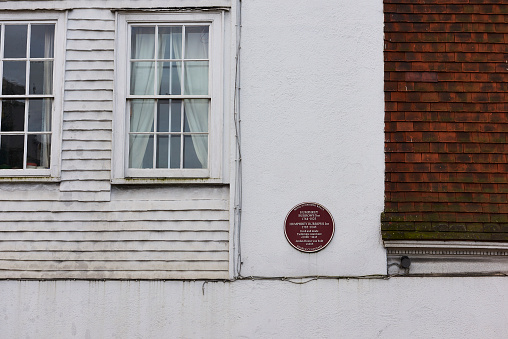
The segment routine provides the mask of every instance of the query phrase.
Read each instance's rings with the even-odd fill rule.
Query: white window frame
[[[8,24],[55,24],[54,41],[53,74],[53,85],[51,123],[51,145],[50,164],[49,169],[0,169],[0,181],[24,180],[59,180],[60,174],[61,150],[61,145],[62,141],[61,136],[63,105],[63,93],[65,53],[65,14],[62,12],[33,12],[5,13],[0,13],[0,22]],[[0,95],[0,98],[8,98],[13,96],[5,95]],[[0,78],[2,78],[2,74],[3,69],[0,69]],[[2,36],[2,50],[4,41]],[[19,96],[25,98],[29,98],[29,96]]]
[[[223,17],[221,13],[206,13],[202,12],[190,13],[171,13],[117,13],[117,26],[115,78],[115,106],[114,111],[112,183],[120,183],[139,182],[145,179],[149,180],[160,179],[177,179],[179,183],[183,179],[193,180],[198,179],[202,182],[214,182],[220,180],[222,175],[224,107],[223,102],[224,87],[223,72]],[[209,32],[210,42],[209,94],[211,99],[208,138],[208,169],[170,169],[162,168],[140,169],[128,168],[128,134],[129,122],[127,110],[128,85],[130,81],[129,66],[129,32],[131,25],[140,24],[176,24],[189,25],[205,24],[210,26]]]

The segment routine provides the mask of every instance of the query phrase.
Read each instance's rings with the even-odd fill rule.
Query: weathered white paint
[[[383,114],[382,1],[363,0],[283,1],[243,0],[240,99],[243,197],[241,225],[233,225],[236,174],[234,158],[234,125],[227,116],[224,125],[224,149],[233,149],[229,157],[224,156],[225,180],[212,185],[159,182],[111,182],[114,83],[115,13],[110,9],[189,6],[232,6],[226,25],[235,25],[237,4],[228,0],[0,1],[0,9],[68,9],[64,97],[61,183],[0,183],[0,338],[432,338],[499,338],[508,336],[508,285],[505,277],[444,277],[372,279],[322,279],[302,284],[308,280],[280,281],[283,276],[353,276],[386,274],[386,254],[380,240],[379,217],[383,203]],[[286,242],[283,232],[283,218],[295,204],[315,200],[328,208],[336,220],[336,233],[329,247],[312,255],[298,252]],[[225,279],[230,278],[239,243],[232,244],[234,231],[241,231],[242,276],[267,276],[264,280],[223,282],[197,281],[166,281],[161,279]],[[225,34],[225,51],[235,43],[235,34]],[[234,77],[234,66],[224,69],[224,80]],[[232,90],[224,92],[224,102],[232,104]],[[6,280],[15,278],[68,280],[46,281]],[[131,279],[126,281],[99,281],[82,279]],[[160,279],[156,281],[137,281],[133,279]]]
[[[383,209],[384,167],[383,142],[384,138],[382,30],[383,31],[382,1],[334,1],[317,2],[299,0],[288,2],[244,1],[242,16],[242,71],[241,94],[243,182],[242,246],[243,276],[257,275],[272,276],[386,274],[385,252],[381,243],[379,216]],[[332,213],[336,223],[335,235],[328,247],[318,253],[308,254],[300,253],[288,244],[283,233],[284,218],[291,208],[300,202],[319,202]]]
[[[278,281],[239,281],[232,283],[215,282],[127,281],[52,281],[44,282],[0,281],[0,319],[3,338],[229,338],[475,338],[505,338],[508,333],[508,285],[505,278],[478,278],[393,278],[389,280],[320,280],[301,285]]]

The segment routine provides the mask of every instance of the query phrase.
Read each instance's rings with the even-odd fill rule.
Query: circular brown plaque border
[[[284,223],[284,233],[286,238],[288,242],[291,246],[299,251],[307,253],[314,253],[323,250],[330,243],[333,238],[335,231],[335,222],[333,217],[329,210],[321,204],[313,202],[303,202],[293,207],[287,214]],[[331,220],[332,231],[330,236],[327,242],[318,248],[309,250],[299,247],[292,242],[289,237],[287,232],[288,224],[288,218],[291,213],[304,206],[310,206],[321,209],[326,212]]]

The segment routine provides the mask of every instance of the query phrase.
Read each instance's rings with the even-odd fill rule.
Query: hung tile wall
[[[385,210],[382,216],[382,234],[384,240],[457,240],[508,241],[508,2],[504,0],[384,0],[385,26],[385,144],[386,166]]]

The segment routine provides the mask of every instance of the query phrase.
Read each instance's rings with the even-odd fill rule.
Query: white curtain
[[[202,62],[188,62],[185,66],[180,62],[176,62],[180,82],[185,81],[184,94],[194,95],[199,94],[208,94],[208,61]],[[156,73],[154,63],[145,67],[131,67],[131,94],[141,95],[146,94],[159,94],[154,92],[155,75],[157,78],[157,91],[160,86],[163,68],[161,62]],[[136,104],[131,103],[131,132],[147,132],[152,131],[154,123],[155,100],[136,100]],[[191,132],[205,132],[208,137],[208,99],[185,99],[184,104],[188,125]],[[186,46],[182,46],[182,38],[180,34],[172,34],[172,48],[175,59],[182,59],[182,48],[186,48],[187,57],[208,59],[208,44],[194,37],[200,35],[194,34],[193,38],[188,40]],[[144,160],[149,144],[150,139],[147,135],[131,134],[130,143],[130,168],[153,168],[153,159]],[[135,41],[134,52],[134,59],[152,59],[156,35],[152,34],[138,34]],[[208,143],[205,134],[191,135],[195,152],[202,168],[206,168],[208,159]],[[162,60],[167,41],[160,38],[157,58]],[[207,101],[205,112],[203,106],[203,100]],[[183,66],[185,75],[181,80]]]
[[[136,62],[131,64],[131,94],[149,95],[154,94],[155,66],[154,62]],[[130,131],[135,132],[149,132],[153,129],[155,100],[136,100],[136,103],[131,103],[130,108]],[[130,145],[129,149],[130,165],[131,168],[153,168],[153,158],[144,161],[148,147],[153,145],[149,145],[150,138],[146,135],[134,134],[130,134]],[[155,32],[150,34],[137,34],[135,42],[135,46],[130,46],[135,50],[134,59],[154,59],[155,37]]]
[[[184,94],[208,94],[208,81],[209,65],[207,61],[199,62],[191,62],[185,64]],[[184,107],[189,128],[191,132],[208,132],[208,100],[205,108],[203,105],[203,99],[188,99],[184,101]],[[186,44],[185,49],[186,59],[208,59],[208,40],[208,34],[204,32],[200,34],[196,33],[186,35]],[[194,150],[200,163],[202,168],[206,168],[208,160],[208,138],[201,134],[193,134],[192,139]]]
[[[52,94],[53,88],[52,89],[53,75],[53,61],[44,61],[44,75],[43,94]],[[40,167],[49,168],[50,164],[50,152],[51,144],[49,135],[43,135],[41,140],[42,144],[41,151],[41,160]],[[45,99],[42,105],[43,112],[42,113],[42,127],[43,131],[51,131],[52,101],[53,100]],[[54,58],[54,25],[52,29],[48,27],[45,32],[44,54],[44,58]]]

